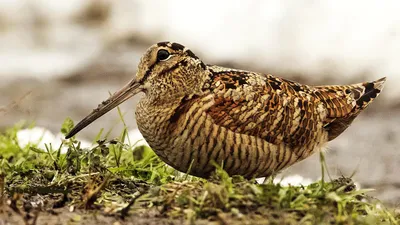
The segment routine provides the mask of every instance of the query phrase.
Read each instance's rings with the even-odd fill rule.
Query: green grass
[[[36,209],[43,211],[72,206],[86,210],[96,210],[104,214],[121,218],[132,216],[141,217],[150,215],[162,218],[168,217],[174,222],[183,220],[189,223],[194,223],[198,220],[210,220],[223,222],[227,224],[241,224],[245,222],[268,224],[397,224],[400,220],[400,216],[395,214],[392,209],[385,208],[378,200],[368,197],[368,190],[357,190],[352,180],[344,177],[328,182],[315,182],[307,186],[284,186],[272,183],[272,177],[263,184],[256,184],[254,180],[247,180],[239,176],[229,177],[221,168],[217,169],[211,180],[206,180],[181,174],[166,165],[148,147],[122,144],[127,137],[126,128],[122,131],[120,137],[114,140],[103,140],[101,131],[95,140],[96,146],[90,149],[82,149],[79,142],[74,138],[67,140],[60,146],[47,145],[44,150],[32,145],[21,149],[17,143],[16,132],[24,126],[19,124],[0,135],[0,177],[1,203],[7,200],[10,207],[26,211],[25,204],[38,202],[38,196],[46,202]],[[73,122],[67,118],[60,131],[65,134],[73,127]],[[62,145],[68,148],[67,154],[60,154]]]

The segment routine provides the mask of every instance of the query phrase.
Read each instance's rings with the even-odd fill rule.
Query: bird
[[[230,176],[240,175],[246,178],[268,177],[324,149],[328,142],[332,141],[348,128],[353,121],[382,91],[386,77],[373,81],[347,85],[329,85],[315,86],[303,84],[268,74],[223,67],[205,63],[188,48],[178,43],[165,41],[155,44],[148,48],[140,60],[136,74],[123,88],[113,94],[83,119],[66,135],[66,139],[70,138],[97,119],[117,106],[140,92],[144,93],[136,107],[135,113],[137,125],[144,138],[160,159],[177,170],[197,177],[208,178],[214,173],[216,165],[220,165]]]

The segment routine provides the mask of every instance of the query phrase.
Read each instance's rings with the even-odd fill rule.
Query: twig
[[[7,105],[3,107],[0,107],[0,114],[1,112],[4,116],[5,115],[11,111],[11,110],[15,108],[28,96],[33,92],[31,91],[30,91],[26,92],[26,93],[16,100],[10,101],[12,102]]]
[[[3,205],[4,201],[4,196],[5,180],[5,174],[1,173],[0,174],[0,206]]]
[[[129,211],[132,206],[133,206],[137,199],[143,195],[145,193],[143,192],[138,191],[136,192],[135,192],[133,197],[130,201],[129,204],[120,211],[121,213],[121,219],[125,219],[125,216],[126,218],[129,214]]]

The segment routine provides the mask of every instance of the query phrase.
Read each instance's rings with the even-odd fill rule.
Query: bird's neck
[[[150,141],[148,139],[157,136],[158,138],[162,138],[168,135],[168,131],[169,121],[180,104],[180,100],[164,102],[164,101],[159,102],[149,98],[144,97],[138,104],[135,111],[137,124],[139,129],[148,142]]]

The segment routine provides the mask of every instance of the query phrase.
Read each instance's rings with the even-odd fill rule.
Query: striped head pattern
[[[202,85],[208,77],[207,67],[192,51],[180,44],[169,42],[160,42],[150,47],[143,56],[140,61],[135,79],[137,83],[141,84],[143,90],[149,99],[156,101],[168,102],[170,100],[184,96],[196,94],[201,92]]]

